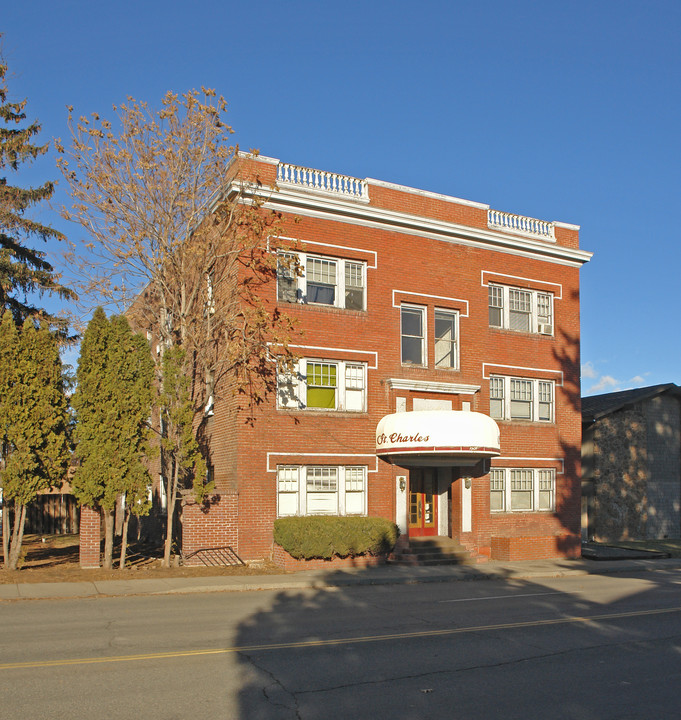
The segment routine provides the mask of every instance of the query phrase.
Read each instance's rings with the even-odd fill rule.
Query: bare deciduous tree
[[[176,371],[190,380],[187,396],[180,394],[191,410],[194,434],[219,394],[234,393],[251,409],[261,403],[276,386],[276,367],[269,349],[273,347],[286,358],[293,323],[263,299],[262,287],[276,277],[276,257],[279,215],[265,209],[250,190],[259,183],[257,177],[243,177],[237,148],[228,143],[232,129],[221,120],[227,104],[212,91],[204,89],[182,95],[166,94],[159,111],[133,99],[116,109],[116,125],[96,115],[75,120],[70,110],[71,143],[68,148],[58,142],[60,168],[69,185],[73,206],[63,210],[64,217],[81,224],[89,234],[85,257],[72,253],[70,266],[80,268],[81,297],[99,303],[109,303],[126,312],[138,329],[147,331],[152,341],[159,387],[164,388],[164,351],[174,347],[173,362],[182,364]],[[161,391],[165,406],[158,409],[164,420],[161,460],[169,505],[165,563],[170,561],[175,496],[192,485],[199,500],[206,490],[200,470],[205,467],[197,451],[181,447],[187,429],[173,427],[174,418],[188,416],[173,404],[181,399]]]

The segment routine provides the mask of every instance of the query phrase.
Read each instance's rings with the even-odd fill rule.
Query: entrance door
[[[437,484],[434,470],[427,468],[422,469],[414,469],[410,471],[409,510],[409,535],[415,537],[422,536],[437,535],[437,519],[436,498]]]

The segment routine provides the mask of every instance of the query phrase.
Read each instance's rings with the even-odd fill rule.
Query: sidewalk
[[[193,577],[157,579],[130,579],[60,583],[26,583],[0,584],[0,600],[45,599],[62,599],[140,595],[161,595],[218,592],[236,592],[266,590],[290,590],[319,589],[369,585],[397,585],[442,582],[488,580],[526,580],[569,576],[592,575],[662,570],[675,572],[681,569],[681,558],[666,559],[631,559],[596,561],[590,560],[543,560],[523,562],[491,562],[479,565],[420,567],[409,567],[388,565],[374,568],[305,571],[281,575]]]

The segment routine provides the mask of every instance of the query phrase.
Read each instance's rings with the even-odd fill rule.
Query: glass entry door
[[[409,505],[409,535],[415,537],[433,535],[437,535],[437,511],[436,502],[437,492],[435,472],[432,468],[410,470]]]

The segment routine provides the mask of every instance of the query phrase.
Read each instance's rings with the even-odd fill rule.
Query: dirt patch
[[[131,545],[128,551],[127,568],[110,570],[98,569],[81,569],[79,565],[79,535],[29,535],[24,538],[22,559],[18,571],[0,571],[0,584],[15,583],[74,582],[129,579],[144,579],[236,575],[258,575],[283,574],[283,570],[270,563],[237,566],[161,567],[161,549],[152,547]],[[113,557],[116,564],[116,550]]]

